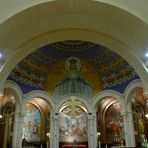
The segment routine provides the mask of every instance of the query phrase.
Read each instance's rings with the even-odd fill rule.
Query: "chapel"
[[[148,148],[148,0],[60,0],[31,0],[27,1],[11,0],[2,0],[0,3],[0,101],[0,147],[5,148],[117,148],[121,147]]]

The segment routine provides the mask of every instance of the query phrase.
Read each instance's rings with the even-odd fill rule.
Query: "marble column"
[[[16,114],[15,112],[15,117],[14,124],[13,133],[12,148],[21,148],[22,146],[22,139],[23,137],[22,138],[23,134],[22,136],[23,130],[23,123],[24,117],[23,119],[24,115],[23,117],[22,113],[18,112]]]
[[[54,119],[55,131],[55,144],[56,142],[55,148],[59,148],[59,117],[57,115]]]
[[[93,120],[93,135],[94,139],[93,137],[94,148],[98,147],[97,146],[97,124],[96,115],[94,115]]]
[[[22,138],[23,126],[23,117],[22,113],[18,112],[16,113],[15,114],[15,118],[14,122],[13,135],[12,148],[21,148],[22,146],[22,140],[23,136]]]
[[[96,124],[96,120],[95,116],[92,115],[92,113],[89,113],[88,116],[88,142],[89,148],[96,148],[97,146],[97,135]]]
[[[135,133],[133,121],[133,115],[131,111],[130,112],[126,112],[122,113],[124,125],[124,131],[126,146],[129,147],[136,147],[135,138]]]
[[[50,125],[51,133],[50,136],[51,134],[50,141],[50,147],[53,148],[59,148],[59,118],[58,114],[56,115],[55,115],[52,117],[51,118]]]
[[[7,148],[8,137],[9,125],[9,115],[6,115],[5,118],[5,128],[4,139],[2,148]]]
[[[54,148],[54,117],[52,116],[50,116],[50,148]]]

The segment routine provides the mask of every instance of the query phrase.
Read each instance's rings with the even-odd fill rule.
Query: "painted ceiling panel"
[[[121,57],[112,51],[100,45],[84,41],[75,40],[75,41],[68,40],[66,41],[58,42],[42,47],[38,49],[33,53],[24,58],[13,70],[9,75],[8,79],[15,81],[20,87],[24,93],[26,93],[32,90],[46,90],[52,93],[54,85],[61,79],[63,79],[67,74],[65,69],[64,62],[68,57],[76,57],[80,59],[82,63],[82,67],[80,73],[86,80],[94,85],[94,93],[104,90],[108,89],[117,91],[123,93],[126,87],[131,81],[135,79],[139,79],[139,77],[132,67]]]

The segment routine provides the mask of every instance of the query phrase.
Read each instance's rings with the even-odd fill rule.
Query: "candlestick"
[[[99,148],[101,148],[101,144],[99,140]]]
[[[47,148],[48,148],[48,141],[47,143]]]

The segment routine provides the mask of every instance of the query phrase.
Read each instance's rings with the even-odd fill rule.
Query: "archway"
[[[15,133],[17,122],[16,124],[16,119],[17,113],[19,109],[19,99],[17,93],[14,89],[7,87],[3,89],[3,95],[0,100],[1,100],[0,105],[1,103],[0,110],[0,125],[1,135],[0,144],[3,148],[7,147],[12,148],[15,143],[14,144],[14,140],[16,140],[16,136],[13,136]]]
[[[137,53],[142,49],[142,45],[141,47],[137,46],[140,45],[134,41],[137,39],[140,43],[139,39],[140,37],[141,43],[145,44],[144,38],[147,33],[147,29],[146,24],[142,22],[136,17],[121,9],[110,4],[103,3],[96,1],[97,2],[91,1],[86,1],[83,5],[83,1],[81,1],[81,5],[76,9],[69,9],[69,7],[64,7],[68,1],[63,1],[66,3],[60,3],[63,11],[59,12],[60,16],[61,23],[59,23],[59,19],[57,15],[53,15],[56,17],[50,17],[51,15],[56,13],[55,9],[57,4],[59,5],[58,1],[52,1],[54,2],[49,2],[34,6],[29,9],[23,11],[10,19],[6,21],[2,24],[2,28],[7,30],[7,26],[13,26],[13,20],[15,20],[17,25],[22,26],[27,30],[31,30],[32,34],[30,34],[30,31],[25,31],[25,33],[17,31],[17,32],[12,31],[12,35],[9,31],[9,35],[8,37],[4,30],[1,39],[6,36],[11,43],[5,42],[9,46],[8,48],[2,40],[1,46],[6,47],[11,50],[9,60],[5,61],[5,70],[3,66],[1,81],[3,83],[10,72],[21,59],[37,48],[48,44],[56,41],[73,39],[85,40],[100,44],[105,46],[113,50],[118,53],[128,61],[135,69],[143,80],[147,80],[146,70],[142,60],[140,60],[144,57],[139,57],[134,55],[132,50]],[[123,19],[120,23],[116,23],[121,27],[113,26],[109,26],[112,28],[108,28],[107,24],[113,24],[107,19],[110,14],[114,14],[115,17],[109,19],[113,21]],[[25,20],[23,22],[27,22],[26,20],[29,19],[30,21],[37,20],[41,20],[36,17],[44,18],[43,19],[42,23],[32,23],[20,25],[19,20],[21,19]],[[40,13],[50,9],[51,13],[42,13],[41,15],[37,16],[35,14],[38,14],[39,9]],[[21,36],[19,43],[17,39],[17,43],[12,41],[16,36]],[[131,22],[129,22],[128,26],[124,23],[127,17]],[[39,31],[38,27],[33,26],[37,24],[44,30]],[[77,6],[77,4],[74,0],[71,4],[71,6]],[[142,28],[145,34],[139,37],[139,32],[142,32]],[[92,12],[91,15],[86,15],[86,12],[90,12],[91,8]],[[30,18],[30,13],[34,13],[34,18]],[[70,12],[71,15],[66,15],[62,12]],[[117,34],[113,31],[120,27]],[[84,6],[87,4],[90,8],[90,9],[86,9]],[[137,31],[133,36],[132,30]],[[124,34],[124,29],[129,34]],[[126,40],[128,35],[131,40]],[[132,24],[136,24],[136,30],[134,27]],[[92,23],[94,19],[97,22]],[[44,21],[46,20],[51,20],[48,22]],[[14,54],[13,48],[16,52]],[[96,16],[94,12],[98,14]],[[103,20],[100,24],[100,20]],[[52,24],[51,22],[57,22]],[[125,36],[119,36],[123,34]],[[13,65],[11,61],[11,60],[13,60]],[[19,28],[18,26],[14,27]],[[145,81],[143,81],[145,84],[146,85]],[[102,13],[100,14],[100,10]],[[80,22],[80,18],[82,18]],[[40,26],[44,25],[44,27]],[[130,52],[123,52],[128,51]]]
[[[66,97],[65,103],[60,107],[59,114],[59,144],[60,148],[66,148],[74,146],[88,148],[88,116],[87,107],[86,107],[78,96],[68,96],[70,97]]]
[[[135,134],[136,147],[138,147],[147,146],[148,142],[147,141],[148,137],[147,132],[148,134],[147,124],[148,126],[148,120],[146,115],[148,110],[146,103],[148,99],[147,92],[143,89],[145,88],[140,87],[137,87],[133,88],[130,92],[128,97],[128,101],[131,102],[127,105],[131,105],[127,107],[130,109],[131,108],[133,121],[135,133],[134,136]]]
[[[13,11],[13,14],[11,18],[7,19],[11,14],[3,18],[4,22],[0,25],[0,47],[5,55],[4,59],[1,59],[0,88],[3,88],[3,85],[6,79],[14,67],[25,57],[31,53],[38,48],[50,44],[54,42],[66,40],[77,40],[93,42],[108,48],[114,51],[120,55],[136,70],[144,84],[146,88],[148,88],[147,81],[148,81],[147,70],[145,66],[145,60],[146,60],[143,56],[145,51],[145,47],[147,47],[147,35],[148,33],[147,24],[138,18],[144,19],[140,17],[136,18],[133,14],[137,15],[132,11],[120,5],[121,3],[108,2],[92,1],[88,0],[84,1],[83,0],[78,2],[76,1],[63,0],[62,2],[60,1],[36,2],[32,3],[31,1],[27,6],[25,2],[23,8],[18,7],[18,9]],[[124,77],[117,73],[119,80]],[[90,112],[94,109],[90,104]],[[38,77],[34,82],[38,83]],[[109,85],[113,83],[112,82],[107,81]],[[40,81],[43,77],[39,77]],[[124,93],[123,89],[120,93]],[[28,79],[28,76],[23,77]],[[60,9],[56,10],[58,6]]]
[[[58,103],[61,103],[63,96],[72,95],[81,95],[83,99],[83,103],[87,104],[88,108],[90,115],[90,120],[95,122],[96,112],[94,112],[95,105],[97,104],[98,100],[105,96],[112,96],[123,103],[125,102],[121,94],[124,92],[127,86],[131,81],[139,79],[139,77],[132,67],[121,57],[112,51],[107,48],[97,44],[85,41],[79,40],[67,40],[53,43],[42,47],[35,51],[35,52],[24,58],[11,73],[8,78],[9,79],[15,81],[19,84],[23,92],[28,94],[24,96],[28,98],[23,100],[25,104],[30,98],[38,97],[42,94],[42,98],[46,98],[46,100],[50,105],[55,107],[53,114],[53,126],[52,137],[57,143],[59,136],[57,130],[58,115],[59,109],[62,105]],[[96,140],[96,130],[92,129],[89,139],[93,142],[93,135]],[[92,147],[92,144],[96,145],[96,141],[88,144]],[[53,94],[52,98],[48,93]],[[93,96],[97,93],[97,94],[94,98]],[[29,73],[31,68],[31,74]],[[56,134],[54,136],[54,130]],[[39,89],[38,91],[35,89]],[[88,105],[89,101],[90,105]]]
[[[23,123],[22,130],[23,128],[22,135],[22,146],[27,146],[44,147],[48,147],[50,144],[50,114],[52,114],[51,110],[53,110],[49,107],[52,107],[45,101],[43,100],[46,100],[39,97],[34,97],[36,98],[30,98],[29,100],[24,107],[23,113],[24,115],[23,119]]]
[[[22,123],[21,129],[22,131],[22,136],[20,140],[21,146],[32,146],[49,147],[50,143],[50,128],[51,130],[50,120],[53,113],[54,104],[52,98],[52,96],[47,93],[48,92],[37,90],[33,91],[31,91],[25,95],[24,100],[22,106],[22,111],[23,117],[21,121]]]
[[[97,134],[98,138],[97,140],[99,147],[104,146],[121,146],[125,145],[124,130],[123,119],[122,115],[123,105],[119,100],[111,96],[106,96],[102,98],[97,102],[96,108],[97,120]]]

